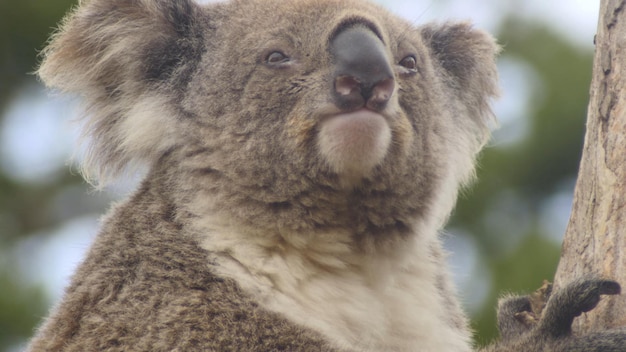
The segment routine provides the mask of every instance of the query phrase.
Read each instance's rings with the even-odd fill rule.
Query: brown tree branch
[[[595,274],[619,281],[626,291],[626,0],[601,0],[598,29],[595,41],[596,46],[584,149],[574,196],[573,208],[563,245],[561,258],[555,278],[555,286],[559,287],[582,275]],[[609,327],[626,326],[626,299],[622,296],[604,297],[598,308],[576,320],[575,329],[582,331],[598,330]]]

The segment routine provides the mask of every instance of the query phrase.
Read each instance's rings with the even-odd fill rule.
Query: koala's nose
[[[330,51],[334,59],[335,71],[333,85],[333,93],[338,107],[349,110],[364,107],[374,110],[383,110],[393,93],[395,85],[392,69],[386,54],[385,48],[381,40],[369,29],[363,26],[353,26],[340,31],[331,41]]]

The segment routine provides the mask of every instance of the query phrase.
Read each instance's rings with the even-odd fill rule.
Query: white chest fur
[[[353,253],[344,234],[331,234],[320,237],[334,240],[325,241],[316,235],[315,241],[307,241],[305,236],[298,236],[302,241],[288,244],[283,240],[274,242],[266,238],[262,241],[251,241],[249,236],[213,228],[202,243],[203,247],[215,254],[221,275],[235,279],[244,289],[268,309],[282,314],[292,321],[316,330],[325,335],[340,348],[355,351],[415,351],[462,352],[471,350],[467,332],[450,326],[442,293],[437,288],[437,273],[444,269],[429,255],[428,244],[415,240],[392,254],[370,255],[366,256]]]

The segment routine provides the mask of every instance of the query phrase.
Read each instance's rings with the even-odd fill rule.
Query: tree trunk
[[[587,128],[582,159],[575,191],[572,213],[564,240],[561,257],[554,282],[557,288],[576,278],[589,274],[596,274],[619,281],[626,293],[626,0],[601,0],[599,22],[595,42],[596,46],[588,112]],[[626,326],[626,298],[622,296],[605,297],[597,308],[576,320],[575,329],[579,331],[597,330],[609,327]]]

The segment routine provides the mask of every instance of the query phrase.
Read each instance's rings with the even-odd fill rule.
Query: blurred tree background
[[[51,199],[66,185],[71,182],[80,182],[68,176],[42,183],[32,184],[10,176],[2,166],[0,175],[0,350],[6,350],[17,345],[30,335],[43,314],[47,311],[45,292],[41,285],[36,285],[22,279],[20,273],[15,267],[13,257],[10,253],[19,241],[44,229],[55,226],[66,219],[55,219],[50,216]],[[36,65],[36,49],[41,48],[50,30],[71,4],[73,1],[10,1],[2,0],[0,4],[0,128],[5,128],[4,119],[9,105],[16,96],[25,86],[34,84],[34,76],[28,75]],[[20,152],[2,150],[2,157],[9,152]],[[0,164],[5,165],[2,159]]]
[[[564,37],[543,21],[519,16],[513,10],[501,12],[502,18],[495,33],[505,50],[500,62],[503,89],[509,108],[496,109],[502,123],[481,159],[477,184],[463,194],[448,230],[447,243],[453,253],[451,262],[457,272],[461,294],[465,297],[479,343],[485,343],[495,336],[495,308],[497,296],[503,292],[529,292],[538,287],[543,279],[552,279],[558,261],[561,236],[566,222],[582,146],[592,60],[592,47],[582,47]],[[103,213],[110,199],[106,195],[90,193],[87,185],[67,167],[68,151],[41,172],[37,157],[33,166],[16,173],[16,164],[30,153],[45,158],[45,151],[58,143],[39,136],[30,127],[46,131],[46,123],[36,121],[31,109],[54,110],[49,116],[48,126],[66,126],[71,109],[37,105],[49,100],[32,74],[37,64],[37,55],[62,16],[77,1],[67,0],[1,0],[0,5],[0,290],[0,351],[18,351],[58,296],[44,283],[51,267],[41,256],[43,245],[51,245],[53,237],[65,238],[64,233],[87,228],[92,232],[98,214]],[[53,253],[59,258],[85,248],[64,239]],[[44,144],[30,151],[32,143]],[[454,1],[448,1],[445,6],[454,6]],[[62,138],[73,139],[66,133]]]

